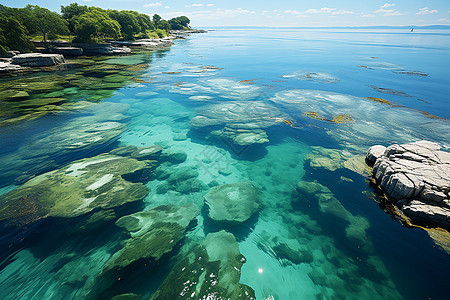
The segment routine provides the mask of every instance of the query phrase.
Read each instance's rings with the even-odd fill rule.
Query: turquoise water
[[[54,73],[62,78],[59,87],[44,89],[47,94],[65,89],[61,100],[46,103],[46,115],[33,104],[32,118],[29,111],[12,109],[0,119],[6,121],[24,114],[28,118],[0,123],[1,200],[21,209],[0,209],[0,299],[109,299],[116,295],[131,293],[150,299],[158,294],[160,299],[189,298],[202,299],[209,272],[219,283],[210,282],[211,288],[221,286],[209,297],[237,297],[235,292],[247,284],[259,299],[446,299],[450,256],[430,238],[426,231],[406,227],[379,206],[362,157],[370,145],[400,143],[425,139],[441,143],[448,152],[450,145],[450,75],[450,32],[443,30],[410,33],[399,30],[217,29],[177,41],[170,49],[98,61],[102,68],[77,66]],[[140,147],[159,145],[164,149],[161,155],[151,160],[150,175],[109,170],[82,188],[90,192],[112,184],[99,198],[85,196],[82,206],[41,206],[49,197],[72,205],[68,199],[81,188],[65,177],[84,169],[77,160],[93,157],[129,145]],[[149,225],[137,233],[136,225],[122,225],[125,221],[115,223],[120,217],[142,211],[156,212],[162,204],[184,209],[191,204],[197,209],[194,220],[180,221],[169,214],[164,222],[182,224],[181,237],[169,240],[171,245],[163,255],[153,254],[110,269],[117,256],[146,230],[152,235],[157,222],[138,217]],[[205,205],[204,195],[222,185],[250,181],[257,187],[258,209],[243,221],[221,222],[213,219],[211,203]],[[127,184],[142,182],[150,191],[136,201],[119,201],[113,195],[123,187],[117,183],[119,173]],[[178,272],[181,266],[199,275],[189,282]],[[154,252],[161,242],[157,233],[146,245]],[[39,190],[43,176],[54,176],[54,169],[61,173]],[[26,196],[8,196],[22,186],[29,189]],[[236,242],[244,259],[234,259]],[[169,232],[176,232],[174,225],[157,225]],[[43,96],[32,89],[30,98],[35,101]],[[0,85],[10,85],[15,79],[4,79]],[[104,196],[106,200],[94,208],[96,201]],[[41,198],[44,190],[53,188],[52,192]],[[236,192],[229,192],[227,202],[232,200]],[[209,263],[200,264],[201,258],[209,257]],[[111,82],[120,82],[120,86],[106,86]],[[235,213],[239,206],[228,208]],[[133,248],[137,253],[145,246]],[[28,77],[46,76],[38,73]]]

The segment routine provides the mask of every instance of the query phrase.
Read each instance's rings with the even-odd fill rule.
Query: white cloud
[[[382,13],[383,16],[399,16],[404,14],[392,8],[388,9],[387,8],[395,6],[395,4],[393,4],[385,3],[384,5],[380,6],[381,7],[377,10],[373,12],[376,13]]]
[[[201,7],[204,5],[202,4],[193,4],[189,5],[185,5],[185,7]]]
[[[333,15],[346,14],[354,14],[354,13],[353,11],[339,10],[337,11],[333,11],[332,13]]]
[[[238,15],[249,14],[253,14],[257,13],[255,11],[251,11],[240,8],[236,8],[238,9],[226,9],[228,10],[217,9],[217,10],[214,15],[216,16],[223,17],[233,17]]]
[[[153,3],[145,4],[144,7],[157,7],[162,6],[162,3],[160,2],[156,3]]]
[[[385,4],[380,7],[381,8],[386,8],[391,7],[396,5],[394,4],[385,3]]]
[[[435,9],[431,10],[430,11],[428,7],[422,7],[424,8],[420,8],[418,12],[417,11],[416,15],[420,15],[431,14],[436,13],[439,11]]]
[[[362,15],[362,17],[376,17],[376,15],[372,14],[364,14],[366,15]]]
[[[438,20],[437,21],[437,22],[444,23],[450,23],[450,20],[448,19],[440,19]]]
[[[207,4],[205,5],[209,7],[214,6],[214,4]]]
[[[292,10],[287,10],[285,11],[284,12],[284,13],[289,14],[297,15],[302,13],[301,12]]]
[[[304,12],[305,13],[309,14],[310,13],[330,13],[337,10],[336,8],[332,8],[322,7],[324,8],[316,9],[309,9]]]
[[[353,14],[354,12],[341,9],[324,7],[323,8],[317,9],[309,9],[304,12],[306,14],[313,14],[326,13],[330,13],[334,15],[345,14]],[[285,11],[285,13],[292,13],[295,11]],[[299,11],[298,13],[300,14]]]

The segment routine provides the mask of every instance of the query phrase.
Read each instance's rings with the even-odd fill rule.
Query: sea
[[[450,276],[449,236],[447,232],[409,225],[396,214],[371,179],[371,169],[365,165],[364,155],[371,146],[398,144],[426,140],[439,143],[444,151],[450,151],[450,29],[409,29],[216,27],[175,40],[171,47],[152,50],[135,49],[129,56],[67,58],[67,66],[0,78],[0,299],[282,299],[447,299]],[[140,195],[131,186],[147,191]]]

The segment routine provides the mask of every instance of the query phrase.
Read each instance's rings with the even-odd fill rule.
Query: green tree
[[[0,12],[0,53],[3,53],[9,50],[17,50],[23,52],[31,52],[35,50],[34,45],[30,41],[27,35],[28,33],[26,27],[13,17],[4,15]]]
[[[44,42],[48,41],[47,40],[47,34],[51,33],[56,34],[68,34],[69,32],[68,25],[67,21],[63,19],[60,15],[45,8],[40,7],[36,5],[27,5],[26,10],[28,10],[30,14],[29,13],[30,21],[32,22],[36,32],[42,33]]]
[[[30,22],[32,22],[36,32],[42,33],[45,42],[47,42],[47,34],[51,33],[56,34],[68,34],[69,30],[67,21],[63,19],[60,15],[45,8],[35,5],[31,5],[29,4],[24,8],[29,11]]]
[[[94,7],[90,7],[88,11],[74,18],[75,26],[75,32],[77,36],[76,41],[79,42],[92,42],[101,40],[105,38],[110,37],[116,39],[120,36],[120,24],[116,21],[111,19],[105,11],[99,8]]]
[[[72,3],[66,6],[61,6],[61,13],[63,18],[67,20],[69,20],[76,16],[80,15],[88,11],[88,6],[84,5],[80,5],[77,3]]]
[[[171,27],[171,29],[176,30],[183,30],[189,28],[190,19],[188,17],[184,16],[179,16],[181,17],[176,17],[171,19],[168,21]]]
[[[141,28],[141,32],[145,32],[148,30],[155,30],[155,28],[154,24],[151,20],[149,16],[145,14],[138,14],[137,18],[140,26]]]
[[[154,14],[152,18],[154,25],[155,28],[157,28],[158,24],[162,19],[160,15],[156,14]]]
[[[185,27],[191,27],[189,26],[190,22],[190,19],[188,17],[184,16],[182,16],[178,17],[178,18],[181,24]]]
[[[80,5],[77,3],[72,3],[66,6],[61,6],[61,10],[62,16],[67,22],[68,20],[68,25],[70,32],[74,32],[74,26],[75,26],[73,18],[82,14],[88,11],[88,6],[84,5]]]
[[[168,21],[169,25],[170,24],[171,29],[176,30],[182,30],[183,28],[183,27],[177,18],[173,18],[169,20]]]
[[[137,18],[138,12],[128,11],[107,10],[108,14],[111,19],[116,20],[120,24],[122,36],[129,40],[134,40],[134,34],[141,32],[141,27]]]
[[[160,29],[167,31],[171,30],[171,27],[168,21],[164,20],[160,20],[158,23],[157,28]]]

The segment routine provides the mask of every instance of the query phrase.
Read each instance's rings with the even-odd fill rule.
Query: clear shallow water
[[[169,151],[187,153],[186,161],[172,165],[162,164],[159,170],[168,174],[199,173],[172,181],[169,177],[160,176],[145,183],[150,190],[140,205],[116,208],[114,217],[100,215],[98,226],[88,227],[83,215],[72,218],[53,218],[2,229],[0,241],[2,252],[0,295],[2,299],[68,299],[91,298],[108,299],[115,295],[133,292],[149,299],[181,259],[189,256],[191,244],[202,243],[206,235],[225,229],[233,234],[246,261],[240,270],[240,283],[250,286],[259,299],[445,299],[450,261],[448,254],[434,244],[425,231],[406,228],[382,210],[373,199],[365,171],[358,163],[368,147],[374,144],[402,143],[425,138],[449,146],[449,120],[431,118],[419,111],[425,111],[441,118],[449,118],[449,75],[450,34],[445,31],[416,32],[356,30],[233,29],[213,31],[178,41],[170,50],[102,61],[101,67],[59,71],[60,76],[77,73],[84,78],[70,78],[57,84],[69,89],[75,80],[82,81],[74,97],[67,90],[60,102],[84,104],[74,109],[58,110],[0,127],[3,180],[1,194],[23,184],[31,176],[49,171],[81,158],[89,157],[126,145],[143,146],[160,145]],[[173,250],[156,262],[144,260],[105,276],[102,271],[114,253],[122,248],[127,234],[113,223],[118,217],[139,211],[148,211],[165,204],[183,205],[194,204],[200,211],[196,221]],[[261,209],[247,221],[234,226],[211,221],[203,197],[213,185],[253,181],[260,189]],[[327,201],[298,187],[306,184],[329,190],[322,193]],[[15,106],[5,118],[17,116],[24,112]],[[404,92],[381,93],[370,86]],[[390,102],[392,106],[363,97],[382,98]],[[30,91],[32,99],[40,98],[40,92]],[[122,87],[104,86],[119,81]],[[105,77],[112,75],[127,76],[123,78]],[[249,146],[248,137],[256,143]],[[124,70],[134,65],[142,67]]]

